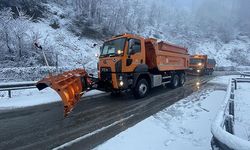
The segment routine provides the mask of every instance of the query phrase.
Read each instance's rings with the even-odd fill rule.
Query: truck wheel
[[[207,75],[210,75],[210,70],[208,70],[207,73]]]
[[[179,86],[183,86],[184,85],[186,80],[184,72],[183,74],[182,72],[179,76]]]
[[[146,97],[148,93],[149,89],[149,85],[147,81],[148,80],[142,79],[140,79],[136,85],[137,86],[133,89],[133,93],[135,97],[135,98],[139,99],[140,98]]]
[[[208,69],[206,69],[205,75],[210,75],[210,70]]]
[[[210,71],[210,75],[213,75],[214,70],[212,68]]]
[[[175,74],[175,76],[174,74],[171,80],[170,87],[174,89],[178,87],[179,83],[179,76]]]

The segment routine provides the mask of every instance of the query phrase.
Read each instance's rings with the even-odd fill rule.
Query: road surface
[[[206,82],[213,78],[212,76],[207,76],[205,77],[188,77],[185,86],[175,89],[163,87],[152,89],[148,97],[138,100],[134,99],[131,93],[124,93],[119,97],[111,97],[108,93],[102,96],[86,98],[80,101],[76,108],[74,110],[67,118],[63,118],[63,104],[58,102],[54,103],[31,107],[7,111],[0,111],[0,149],[52,149],[71,141],[79,137],[83,137],[80,140],[68,147],[63,148],[66,149],[81,149],[81,150],[93,148],[146,118],[171,105],[181,99],[186,97],[197,90],[197,81],[205,85],[202,86],[206,86]]]

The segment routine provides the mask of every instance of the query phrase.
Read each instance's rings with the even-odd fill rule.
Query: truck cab
[[[137,69],[143,69],[142,67],[145,62],[145,51],[144,38],[135,35],[129,34],[125,34],[116,36],[109,40],[105,42],[101,48],[100,53],[98,65],[98,74],[99,82],[103,83],[98,85],[103,86],[99,88],[105,88],[106,91],[123,90],[127,89],[133,85],[133,77],[135,72],[136,74]]]
[[[191,55],[190,58],[189,70],[189,74],[197,75],[212,74],[212,73],[214,70],[215,65],[216,63],[214,59],[208,59],[208,56],[206,55]]]

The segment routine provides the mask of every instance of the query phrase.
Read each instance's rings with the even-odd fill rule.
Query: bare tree
[[[10,27],[11,22],[13,19],[12,13],[10,8],[5,8],[7,9],[2,9],[4,10],[0,11],[0,21],[1,27],[0,25],[0,30],[4,36],[3,35],[3,40],[4,40],[9,53],[12,53],[13,51],[10,45],[10,40],[11,36],[9,25]]]

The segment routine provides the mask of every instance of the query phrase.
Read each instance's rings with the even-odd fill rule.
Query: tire
[[[184,72],[183,74],[182,72],[179,76],[179,86],[183,86],[184,85],[186,80]]]
[[[205,76],[206,75],[210,75],[210,69],[208,69],[207,68]]]
[[[146,79],[140,79],[137,83],[135,88],[133,90],[133,94],[136,99],[138,99],[146,97],[149,91],[149,87],[150,88],[148,83]]]
[[[208,75],[211,75],[211,70],[209,69],[208,71]]]
[[[210,75],[213,75],[214,70],[212,68],[211,71]]]
[[[174,74],[171,80],[170,87],[174,89],[178,87],[179,85],[179,77],[176,73],[175,76]]]

